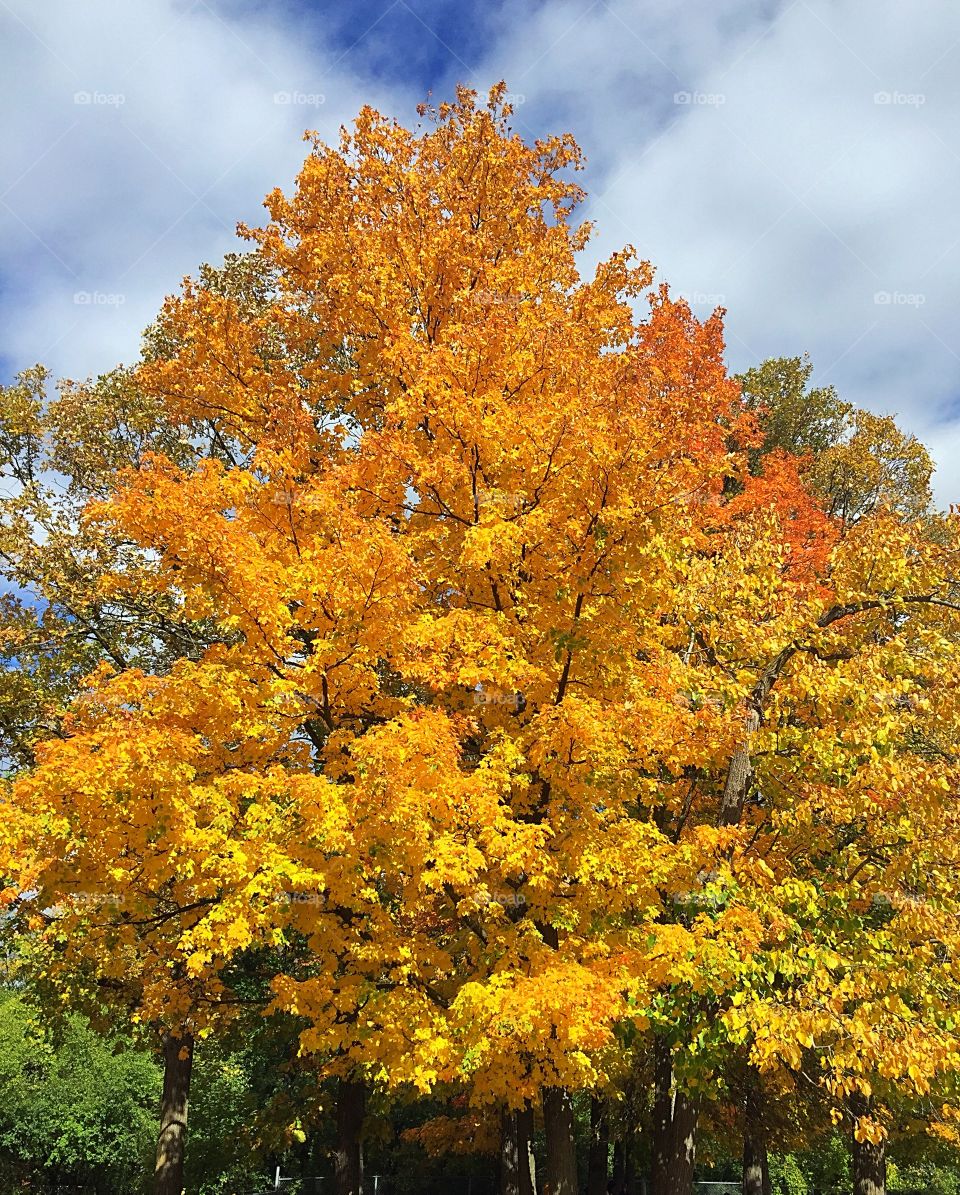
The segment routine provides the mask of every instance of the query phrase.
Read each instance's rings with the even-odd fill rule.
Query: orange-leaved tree
[[[668,873],[697,874],[697,850],[678,853],[650,814],[666,754],[682,773],[690,754],[724,760],[734,730],[707,724],[683,697],[685,633],[669,615],[704,526],[716,524],[726,482],[745,467],[728,442],[751,434],[723,365],[719,319],[702,325],[663,292],[653,293],[649,318],[637,320],[630,302],[649,285],[650,271],[619,254],[582,281],[574,259],[587,234],[569,221],[579,191],[559,173],[579,160],[568,138],[529,147],[510,133],[496,93],[485,111],[465,92],[420,136],[365,112],[337,151],[316,146],[292,199],[271,196],[272,223],[256,237],[277,281],[273,309],[258,320],[195,285],[169,304],[163,322],[178,354],[142,370],[141,383],[184,412],[215,410],[255,454],[249,477],[208,471],[187,478],[161,464],[133,479],[108,514],[143,544],[160,545],[174,585],[241,632],[232,656],[240,675],[282,676],[293,686],[316,770],[351,820],[341,859],[319,825],[302,833],[323,905],[299,902],[288,916],[318,952],[316,974],[278,977],[278,1002],[314,1018],[303,1044],[394,1081],[469,1078],[475,1100],[529,1101],[545,1091],[553,1186],[571,1183],[569,1088],[602,1082],[622,1021],[645,1018],[648,936]]]
[[[171,940],[168,969],[213,981],[230,945],[305,946],[273,979],[274,1006],[307,1019],[301,1040],[353,1094],[370,1081],[422,1089],[450,1081],[510,1117],[542,1101],[547,1141],[547,1179],[555,1195],[577,1190],[570,1092],[601,1089],[621,1066],[620,1042],[640,1038],[653,1049],[656,1076],[654,1176],[656,1195],[690,1188],[699,1094],[727,1055],[742,1053],[742,1027],[726,1014],[755,992],[790,930],[780,907],[820,849],[794,828],[825,785],[839,808],[858,745],[884,728],[907,663],[934,684],[951,610],[952,527],[927,537],[881,505],[846,523],[825,507],[794,454],[773,451],[756,467],[763,431],[723,366],[720,315],[700,323],[662,288],[636,313],[652,272],[625,250],[582,278],[576,258],[590,230],[575,225],[577,148],[568,137],[527,145],[511,131],[502,85],[483,106],[465,89],[412,132],[366,109],[335,149],[315,142],[292,196],[270,195],[268,226],[250,234],[270,283],[256,306],[194,281],[164,308],[157,336],[165,348],[141,366],[137,383],[181,420],[211,420],[242,455],[188,469],[159,453],[131,472],[89,518],[155,557],[157,587],[186,617],[215,625],[218,644],[164,678],[125,673],[97,685],[71,738],[21,783],[22,799],[46,849],[31,882],[62,890],[50,843],[79,840],[93,782],[103,798],[95,865],[124,873],[130,838],[158,820],[169,831],[173,858],[163,877],[211,906]],[[359,1191],[358,1101],[337,1163],[342,1193]],[[131,776],[122,754],[151,743],[145,768]],[[866,675],[884,701],[847,702]],[[924,790],[935,803],[944,778],[934,762]],[[117,781],[99,758],[107,741],[116,755]]]
[[[212,420],[173,418],[160,397],[145,395],[130,370],[120,369],[86,383],[62,383],[56,396],[47,395],[45,371],[36,368],[0,392],[0,461],[7,492],[0,506],[0,570],[10,590],[0,611],[4,663],[0,732],[5,766],[21,774],[43,759],[40,775],[59,768],[71,785],[67,799],[51,785],[37,805],[23,780],[3,819],[4,867],[15,881],[4,894],[14,902],[4,921],[5,935],[24,930],[12,945],[22,978],[31,977],[46,995],[55,986],[54,1008],[65,1002],[105,1021],[132,1016],[166,1056],[159,1150],[159,1178],[179,1192],[178,1170],[194,1031],[207,1033],[235,1004],[219,973],[211,985],[177,965],[174,946],[179,936],[205,915],[212,901],[197,899],[189,870],[178,880],[175,818],[158,812],[157,746],[169,768],[172,727],[160,700],[142,734],[127,733],[119,709],[85,701],[71,713],[70,707],[102,665],[135,684],[138,672],[150,674],[149,690],[157,698],[172,669],[198,659],[224,632],[208,620],[188,618],[175,594],[157,584],[151,554],[82,515],[87,504],[110,493],[120,468],[134,467],[152,450],[189,468],[202,458],[242,460],[245,449]],[[202,267],[206,287],[255,307],[263,284],[248,258],[232,258],[220,270]],[[110,787],[102,778],[138,789],[138,816],[124,806],[104,820],[99,797]],[[92,748],[77,732],[91,713],[104,734]],[[167,351],[160,331],[147,334],[153,360]],[[58,808],[71,815],[55,823]],[[186,701],[177,712],[189,719]]]

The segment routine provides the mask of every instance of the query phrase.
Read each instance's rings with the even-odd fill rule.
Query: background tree
[[[129,370],[120,369],[86,384],[64,383],[52,399],[46,392],[46,374],[38,367],[0,393],[0,465],[8,489],[0,510],[0,570],[9,588],[0,617],[4,658],[0,728],[3,756],[13,771],[33,765],[37,743],[70,735],[68,708],[98,666],[166,674],[178,660],[197,658],[211,641],[209,624],[178,619],[175,603],[155,589],[150,558],[83,518],[87,504],[109,493],[121,468],[137,466],[151,450],[184,464],[224,456],[237,460],[239,451],[215,420],[170,419],[162,400],[147,397]],[[110,950],[118,920],[154,932],[174,915],[170,891],[148,892],[155,916],[135,921],[118,892],[119,874],[84,888],[73,883],[74,920],[70,932],[65,920],[53,934],[52,972],[74,985],[74,998],[85,984],[90,990],[89,1007],[98,1012],[110,998],[127,1012],[143,1015],[136,968],[126,970],[129,959]],[[233,257],[220,270],[202,267],[205,285],[255,307],[265,286],[244,258]],[[155,359],[169,348],[155,329],[148,332],[149,357]],[[189,1061],[168,1043],[171,1066],[186,1081]],[[176,1085],[171,1074],[162,1118],[172,1121]],[[60,949],[64,942],[88,941],[85,959]],[[123,587],[111,587],[107,577],[123,574]],[[18,866],[25,866],[30,850],[19,855]]]
[[[150,1056],[121,1035],[104,1040],[92,1031],[79,1016],[71,1015],[56,1029],[41,1024],[36,1009],[11,990],[0,990],[0,1086],[4,1095],[0,1110],[0,1172],[8,1189],[56,1190],[65,1185],[95,1189],[108,1195],[145,1190],[145,1164],[153,1145],[155,1108],[159,1098],[161,1074]]]

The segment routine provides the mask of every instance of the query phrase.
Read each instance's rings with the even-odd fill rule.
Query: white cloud
[[[597,254],[631,241],[675,289],[700,301],[697,307],[727,306],[731,365],[738,369],[764,356],[811,352],[820,380],[833,382],[850,399],[876,409],[901,413],[902,421],[930,444],[938,461],[937,491],[941,502],[960,501],[960,463],[955,452],[960,404],[960,347],[955,330],[960,238],[956,209],[960,180],[960,7],[937,0],[798,0],[772,5],[746,0],[658,5],[617,0],[589,5],[564,1],[514,22],[485,60],[491,77],[502,75],[526,98],[517,115],[522,124],[573,127],[594,163],[587,212],[598,223]]]
[[[0,7],[5,64],[0,76],[0,102],[6,115],[0,171],[0,265],[9,281],[1,303],[5,331],[0,352],[17,369],[40,359],[62,375],[83,376],[135,357],[139,334],[184,274],[236,247],[235,222],[260,223],[262,197],[277,184],[288,188],[307,150],[300,137],[307,127],[332,140],[366,101],[390,110],[411,105],[399,92],[352,73],[334,52],[310,53],[294,29],[280,29],[263,12],[236,8],[228,16],[199,0],[97,0],[91,4],[67,0],[6,0]]]
[[[527,135],[572,129],[589,155],[587,214],[598,222],[595,256],[629,241],[704,312],[716,302],[727,307],[731,365],[739,369],[765,356],[810,351],[819,375],[857,403],[895,412],[932,446],[939,463],[938,494],[942,502],[960,499],[960,350],[953,317],[960,252],[956,207],[960,175],[960,6],[939,0],[617,0],[505,0],[494,18],[492,42],[451,51],[439,95],[477,59],[486,85],[503,76],[519,98],[514,124]],[[228,0],[0,0],[6,62],[0,81],[6,121],[0,171],[0,266],[10,280],[0,299],[5,332],[0,354],[18,367],[42,359],[57,372],[78,376],[135,356],[138,333],[184,274],[232,247],[235,220],[259,223],[261,197],[275,185],[288,187],[305,152],[300,131],[315,126],[330,140],[365,101],[410,120],[420,86],[378,81],[363,72],[363,47],[343,58],[290,23],[291,8]],[[397,0],[390,20],[407,10],[411,36],[429,37],[418,15]],[[320,95],[325,103],[275,103],[276,94]],[[395,77],[406,68],[398,46]]]

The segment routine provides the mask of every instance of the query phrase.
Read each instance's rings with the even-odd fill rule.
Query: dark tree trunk
[[[626,1173],[625,1188],[628,1195],[638,1195],[638,1181],[636,1159],[636,1153],[633,1147],[633,1133],[628,1139],[626,1150]]]
[[[606,1195],[608,1176],[609,1127],[606,1100],[594,1096],[591,1101],[591,1118],[587,1184],[587,1195]]]
[[[743,1167],[743,1195],[771,1195],[766,1129],[763,1121],[762,1100],[755,1075],[751,1071],[748,1075],[744,1114]]]
[[[654,1048],[655,1079],[651,1176],[651,1195],[692,1195],[699,1102],[675,1087],[670,1046],[664,1040],[658,1038]]]
[[[627,1150],[626,1143],[623,1137],[619,1137],[615,1140],[613,1154],[612,1180],[614,1195],[621,1195],[626,1190],[627,1172]]]
[[[182,1029],[179,1037],[170,1032],[165,1034],[163,1042],[164,1073],[160,1115],[160,1129],[157,1143],[154,1188],[155,1195],[181,1195],[184,1188],[184,1169],[189,1097],[193,1058],[194,1042],[193,1035]]]
[[[339,1082],[336,1119],[337,1138],[334,1156],[335,1195],[362,1195],[363,1174],[362,1135],[366,1102],[366,1086],[361,1080],[343,1079]]]
[[[500,1195],[520,1195],[520,1158],[518,1116],[517,1112],[504,1106],[501,1110],[500,1163]]]
[[[857,1141],[855,1133],[856,1126],[859,1119],[869,1115],[871,1111],[871,1100],[861,1094],[857,1093],[850,1097],[850,1110],[853,1122],[852,1153],[853,1195],[886,1195],[886,1174],[885,1141],[877,1144],[867,1141]]]
[[[576,1160],[575,1129],[571,1096],[565,1088],[544,1088],[543,1097],[543,1110],[546,1141],[546,1166],[545,1181],[549,1187],[549,1195],[578,1195],[578,1180]]]
[[[752,1135],[749,1131],[744,1135],[743,1160],[743,1195],[771,1195],[767,1148],[764,1139]]]
[[[535,1128],[534,1108],[528,1103],[517,1114],[517,1136],[518,1142],[520,1195],[536,1195],[536,1165],[533,1147]]]

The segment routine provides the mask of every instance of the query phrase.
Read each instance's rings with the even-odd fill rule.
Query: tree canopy
[[[241,1003],[235,970],[256,959],[267,1013],[297,1018],[300,1050],[326,1079],[400,1093],[458,1090],[474,1112],[517,1114],[543,1102],[551,1195],[572,1195],[571,1126],[571,1093],[606,1096],[652,1058],[655,1195],[690,1187],[696,1126],[707,1100],[737,1100],[743,1083],[780,1093],[788,1121],[810,1084],[836,1119],[853,1116],[859,1142],[880,1142],[897,1105],[941,1092],[938,1123],[955,1121],[957,916],[958,546],[956,517],[930,509],[928,456],[892,419],[852,410],[829,389],[809,389],[810,363],[783,359],[731,379],[724,364],[722,312],[700,322],[627,247],[583,277],[578,259],[591,230],[577,222],[579,150],[569,136],[525,144],[497,87],[485,105],[464,88],[410,131],[366,108],[335,148],[315,140],[292,195],[270,194],[266,227],[246,231],[252,254],[225,274],[205,270],[166,303],[137,367],[96,391],[143,420],[98,455],[96,435],[74,430],[46,461],[83,485],[67,540],[38,542],[24,519],[46,527],[44,475],[24,474],[7,510],[7,558],[30,559],[44,581],[43,645],[28,607],[10,604],[8,659],[69,660],[13,676],[9,738],[23,767],[12,780],[4,857],[46,979],[119,993],[134,1018],[189,1036],[215,1033]],[[43,409],[32,375],[9,398],[7,468],[34,458]]]

